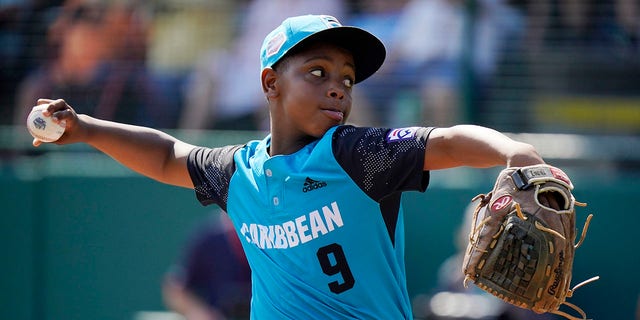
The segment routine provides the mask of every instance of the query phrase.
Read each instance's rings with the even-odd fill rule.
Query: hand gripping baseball
[[[78,118],[74,110],[62,99],[55,100],[43,99],[39,99],[37,105],[33,107],[27,119],[27,127],[30,133],[34,138],[33,145],[37,147],[43,142],[54,142],[59,144],[63,144],[74,129]]]

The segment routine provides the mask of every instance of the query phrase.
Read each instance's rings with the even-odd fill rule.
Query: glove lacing
[[[470,233],[469,241],[478,251],[485,252],[489,251],[478,247],[477,242],[472,237],[473,234],[478,234],[479,229],[491,220],[492,216],[485,217],[481,222],[476,225],[477,216],[481,208],[487,205],[492,197],[492,193],[480,194],[471,199],[473,203],[480,198],[481,202],[476,208],[473,215],[473,232]],[[561,304],[569,307],[580,314],[580,318],[571,315],[563,311],[558,310],[550,311],[552,313],[566,318],[570,320],[588,320],[585,312],[579,307],[564,300]],[[589,225],[594,214],[589,214],[584,224],[579,241],[573,246],[576,249],[581,246],[584,241]],[[558,232],[550,228],[547,228],[537,221],[534,222],[535,227],[540,230],[554,235],[566,241],[566,238]],[[572,297],[575,290],[587,284],[598,280],[600,276],[596,276],[579,283],[567,292],[566,297]],[[514,202],[516,213],[520,219],[527,220],[527,218],[523,213],[519,203]],[[500,230],[491,237],[496,240],[505,228],[501,225]],[[463,285],[466,289],[468,282],[472,279],[466,274]],[[583,207],[587,207],[586,203],[575,201],[575,205]],[[552,255],[554,251],[553,242],[549,242],[549,249]]]

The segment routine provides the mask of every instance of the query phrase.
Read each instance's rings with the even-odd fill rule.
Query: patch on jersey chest
[[[389,142],[394,142],[412,139],[415,137],[418,127],[408,127],[404,128],[401,128],[393,129],[387,134],[386,141]]]

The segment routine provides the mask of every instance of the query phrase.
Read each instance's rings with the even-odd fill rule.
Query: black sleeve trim
[[[222,209],[226,211],[228,198],[228,191],[231,178],[236,169],[233,157],[236,151],[242,147],[242,145],[233,145],[217,148],[211,148],[201,147],[195,148],[189,153],[187,166],[193,183],[196,196],[202,205],[218,204]]]
[[[433,128],[418,127],[399,129],[377,128],[361,128],[350,126],[342,126],[336,130],[333,136],[332,147],[334,155],[340,165],[356,184],[373,199],[379,202],[388,195],[398,192],[409,191],[425,191],[429,181],[429,172],[423,170],[427,138]],[[403,136],[393,135],[400,130],[407,130],[407,134]]]

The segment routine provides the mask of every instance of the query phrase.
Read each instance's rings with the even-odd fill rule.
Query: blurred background
[[[589,203],[588,208],[578,208],[578,229],[589,212],[596,214],[584,245],[577,250],[573,284],[599,274],[602,279],[579,289],[569,301],[583,308],[592,319],[639,319],[640,281],[636,276],[640,260],[640,250],[635,232],[640,222],[635,205],[640,194],[640,0],[331,0],[160,0],[146,1],[124,0],[0,0],[0,203],[0,239],[2,243],[0,290],[0,319],[168,319],[174,315],[163,284],[181,258],[198,227],[219,211],[199,206],[192,191],[163,185],[138,176],[84,145],[33,147],[23,121],[38,98],[63,98],[79,112],[106,119],[160,128],[196,145],[219,146],[262,137],[268,129],[267,112],[259,81],[259,50],[264,36],[288,16],[311,13],[335,15],[343,24],[363,27],[377,35],[387,46],[388,59],[378,73],[354,88],[353,124],[371,126],[450,125],[463,122],[488,126],[535,145],[549,163],[563,168],[574,180],[576,200]],[[473,290],[460,289],[459,239],[468,232],[464,223],[471,197],[490,190],[498,169],[478,170],[459,169],[433,173],[430,189],[424,194],[407,194],[403,201],[406,209],[408,286],[418,319],[544,319],[530,315],[504,317],[503,306]]]

